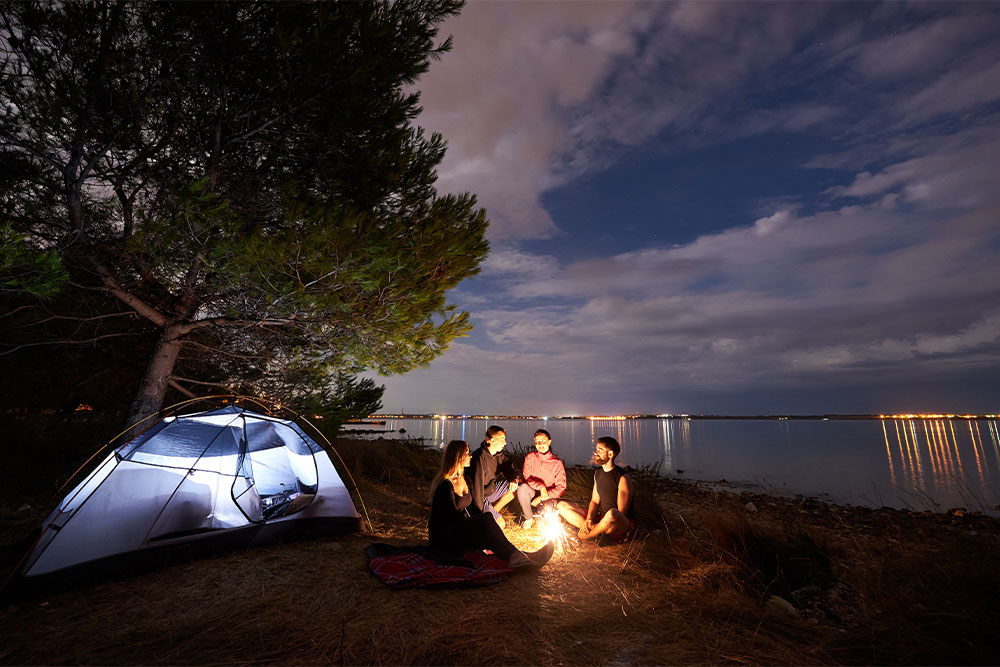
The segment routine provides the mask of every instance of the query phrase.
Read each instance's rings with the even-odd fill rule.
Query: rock
[[[680,469],[676,469],[676,473],[679,474],[684,474],[684,470]]]
[[[406,433],[406,429],[404,428],[400,428],[398,432],[401,433]]]
[[[767,610],[778,614],[793,617],[798,617],[800,612],[788,601],[781,597],[772,595],[766,602],[765,607]]]
[[[758,510],[756,506],[753,502],[748,502],[745,506],[746,511],[752,513],[756,513]]]

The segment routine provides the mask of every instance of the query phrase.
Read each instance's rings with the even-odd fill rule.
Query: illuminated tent
[[[112,453],[58,505],[44,522],[42,535],[25,561],[21,574],[28,577],[46,574],[87,563],[122,560],[121,556],[158,552],[180,545],[199,547],[245,546],[295,534],[335,534],[360,529],[360,519],[347,489],[324,450],[293,422],[255,413],[233,406],[212,411],[166,418]]]

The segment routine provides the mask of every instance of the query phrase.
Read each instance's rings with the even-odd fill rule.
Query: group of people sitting
[[[504,532],[506,522],[500,511],[516,498],[523,528],[530,530],[541,514],[557,512],[560,518],[577,529],[579,540],[593,540],[604,535],[608,539],[622,541],[630,539],[635,531],[635,524],[630,515],[633,497],[633,485],[625,470],[614,463],[622,448],[613,437],[597,438],[591,462],[597,466],[590,500],[587,508],[561,499],[567,488],[565,467],[561,459],[551,450],[551,435],[542,428],[534,433],[535,450],[526,454],[521,472],[517,471],[503,453],[506,443],[506,433],[500,426],[490,426],[480,447],[473,453],[465,440],[452,440],[444,449],[441,468],[432,485],[432,508],[428,528],[430,545],[437,550],[458,556],[472,549],[488,549],[515,568],[538,568],[545,564],[553,553],[554,545],[551,541],[536,552],[524,553],[511,544]]]

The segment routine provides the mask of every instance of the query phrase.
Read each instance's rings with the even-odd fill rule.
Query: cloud
[[[633,53],[647,18],[657,8],[614,2],[576,3],[570,12],[554,3],[471,3],[441,30],[454,36],[454,48],[419,81],[424,110],[418,122],[427,129],[444,132],[450,148],[439,172],[439,188],[445,191],[469,190],[477,193],[491,215],[491,238],[546,238],[559,232],[539,201],[539,194],[553,185],[552,156],[574,143],[573,128],[568,119],[568,110],[590,98],[616,60]]]
[[[963,131],[942,137],[922,137],[920,141],[901,143],[896,149],[911,151],[911,155],[874,172],[864,171],[857,174],[850,185],[831,189],[832,194],[863,199],[897,192],[899,201],[928,206],[969,208],[992,203],[1000,199],[1000,176],[994,166],[1000,161],[1000,121],[995,119]]]
[[[556,258],[550,256],[527,253],[513,248],[500,248],[491,250],[483,266],[483,274],[489,276],[519,276],[532,279],[551,276],[558,265]]]
[[[749,5],[698,3],[587,2],[573,4],[571,12],[558,3],[522,3],[515,6],[499,3],[471,3],[441,30],[454,36],[454,48],[419,81],[424,109],[419,121],[424,128],[445,133],[450,149],[439,171],[439,188],[445,191],[469,190],[477,193],[491,218],[491,238],[498,240],[551,238],[562,233],[539,202],[540,194],[577,176],[606,168],[622,153],[672,126],[679,132],[700,118],[697,111],[744,83],[744,79],[792,54],[803,35],[822,23],[826,10],[819,6],[806,14],[781,4],[764,13]],[[756,120],[759,131],[778,127],[801,131],[833,118],[840,112],[834,104],[796,104],[788,108],[759,113]]]
[[[505,241],[553,238],[573,231],[560,228],[540,202],[541,194],[581,175],[602,170],[638,146],[667,136],[664,151],[769,132],[821,132],[855,142],[887,137],[895,122],[909,127],[938,115],[976,110],[1000,98],[1000,66],[991,39],[1000,25],[999,14],[987,5],[899,5],[863,10],[858,6],[833,3],[787,4],[719,3],[586,2],[567,6],[560,3],[471,3],[441,30],[454,37],[454,48],[419,81],[424,109],[419,124],[445,134],[450,146],[439,175],[440,190],[476,192],[491,217],[490,238]],[[754,99],[760,90],[795,89],[799,100],[776,94],[767,101]],[[879,147],[872,146],[867,160],[879,156]],[[907,196],[920,198],[919,186]],[[858,106],[859,97],[874,101]]]
[[[889,34],[863,42],[854,48],[855,67],[858,72],[874,80],[895,83],[902,77],[906,78],[923,76],[929,72],[940,72],[945,64],[968,53],[969,47],[994,36],[989,14],[984,12],[966,13],[948,16],[926,22],[919,23],[901,31],[894,31]]]
[[[906,119],[907,123],[915,123],[937,115],[960,112],[1000,99],[1000,63],[992,62],[962,71],[950,72],[940,77],[932,84],[907,100],[902,106],[907,115]]]
[[[919,385],[1000,372],[1000,175],[1000,119],[995,108],[1000,89],[1000,58],[993,43],[1000,15],[993,5],[925,4],[751,4],[699,3],[573,3],[472,3],[444,31],[455,34],[456,48],[420,82],[426,109],[419,123],[445,133],[450,149],[440,172],[442,189],[475,191],[489,210],[494,248],[482,274],[455,299],[471,310],[477,338],[456,343],[430,367],[388,381],[386,407],[422,411],[577,414],[681,409],[698,392],[750,392],[765,385],[797,392],[832,386],[869,387],[884,383]],[[612,253],[596,242],[571,258],[559,245],[586,246],[571,218],[553,219],[540,202],[542,193],[642,151],[691,152],[750,136],[793,140],[803,133],[822,140],[825,152],[803,160],[802,170],[823,169],[814,192],[756,201],[745,221],[680,244],[651,243]]]
[[[487,373],[491,382],[467,392],[434,380],[436,400],[461,412],[546,412],[571,414],[676,408],[684,393],[745,390],[764,384],[788,387],[826,386],[867,378],[867,382],[938,377],[943,366],[951,373],[1000,368],[1000,308],[983,310],[982,304],[1000,303],[1000,247],[995,243],[998,209],[980,209],[957,216],[923,221],[906,214],[869,207],[852,206],[803,217],[785,209],[747,226],[700,237],[689,244],[624,253],[606,258],[560,265],[552,259],[518,254],[520,265],[552,264],[548,278],[538,279],[525,271],[473,317],[495,348],[462,344],[434,364],[433,370],[389,383],[400,396],[418,380],[427,386],[438,371],[459,385]],[[527,306],[522,296],[559,298],[550,306]],[[708,275],[719,279],[707,289],[698,287]]]

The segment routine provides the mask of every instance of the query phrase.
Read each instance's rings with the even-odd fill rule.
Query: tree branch
[[[168,318],[156,309],[135,295],[123,288],[111,274],[107,267],[95,261],[97,272],[106,290],[112,294],[121,301],[132,308],[138,313],[158,326],[163,327],[168,323]]]
[[[135,311],[122,311],[120,312],[87,317],[52,315],[37,321],[25,324],[25,326],[37,326],[53,320],[60,320],[80,322],[88,322],[106,319],[116,317],[135,315]]]
[[[174,375],[170,378],[172,382],[173,380],[194,384],[218,387],[228,389],[230,388],[230,384],[195,380]]]
[[[0,315],[0,319],[13,315],[22,310],[39,308],[41,306],[35,305],[21,305],[6,313]]]
[[[111,333],[98,336],[83,340],[73,340],[63,339],[21,344],[14,347],[12,349],[0,352],[0,356],[11,354],[25,348],[42,346],[57,345],[80,345],[87,344],[110,338],[139,335],[142,332],[124,332],[120,333]]]
[[[236,359],[246,360],[247,359],[254,359],[262,361],[266,361],[270,359],[270,355],[253,355],[245,353],[234,353],[218,347],[214,347],[190,340],[185,340],[182,344],[201,349],[214,355],[227,356]]]
[[[198,398],[198,396],[192,392],[183,387],[179,384],[172,378],[167,380],[167,384],[175,389],[189,398]]]
[[[234,319],[223,317],[214,317],[200,320],[182,325],[179,328],[182,335],[198,329],[213,326],[240,326],[244,327],[281,326],[289,324],[304,324],[309,322],[293,318],[252,320],[238,319]]]

